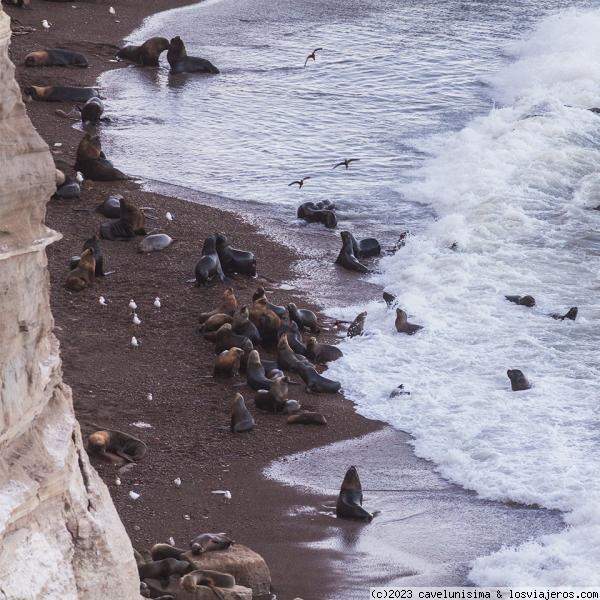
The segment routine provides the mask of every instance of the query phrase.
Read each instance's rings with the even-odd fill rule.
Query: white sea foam
[[[401,191],[406,199],[430,205],[439,218],[395,255],[381,260],[382,273],[373,277],[399,298],[399,303],[424,330],[411,337],[395,333],[393,312],[380,303],[368,306],[367,334],[342,343],[345,358],[332,365],[327,375],[339,380],[362,414],[384,420],[414,435],[416,454],[436,462],[442,475],[490,499],[518,501],[566,511],[566,530],[474,561],[470,577],[475,583],[493,585],[600,585],[600,512],[596,504],[600,488],[600,444],[597,384],[600,365],[598,317],[600,213],[590,209],[600,203],[600,116],[585,109],[600,104],[600,10],[572,10],[544,19],[531,34],[509,47],[515,61],[493,77],[493,91],[501,107],[474,121],[461,131],[428,140],[426,149],[433,156]],[[506,373],[509,368],[521,368],[534,384],[531,390],[512,393]],[[504,294],[533,294],[538,304],[531,310],[505,301]],[[580,307],[577,322],[552,320],[548,313],[566,312],[571,305]],[[401,383],[413,393],[389,399],[390,392]],[[344,316],[354,316],[363,306],[340,310]],[[448,249],[456,241],[457,251]]]

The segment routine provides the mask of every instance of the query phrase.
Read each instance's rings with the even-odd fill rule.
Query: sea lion
[[[229,287],[224,290],[221,303],[217,308],[211,311],[199,314],[199,323],[203,323],[209,319],[212,316],[220,313],[233,316],[238,307],[238,303],[234,293],[233,288]]]
[[[221,588],[227,589],[235,587],[236,583],[235,579],[232,575],[210,570],[196,570],[184,576],[180,583],[181,587],[188,592],[195,594],[200,588],[205,587],[210,589],[215,597],[221,600],[225,597],[217,590]]]
[[[225,350],[235,347],[245,349],[250,348],[249,353],[253,348],[253,343],[245,336],[233,333],[231,323],[224,323],[217,331],[215,337],[215,354],[219,354]]]
[[[316,203],[316,205],[317,209],[322,210],[328,210],[335,211],[336,207],[335,203],[329,200],[323,200]]]
[[[145,216],[143,212],[135,206],[123,198],[119,200],[120,206],[120,217],[118,220],[104,223],[100,226],[100,234],[102,238],[112,241],[126,241],[133,238],[137,235],[146,235],[145,224]]]
[[[94,281],[95,275],[96,263],[94,255],[94,251],[91,247],[82,252],[80,259],[76,267],[70,271],[65,283],[65,287],[73,291],[80,291],[91,285]]]
[[[87,449],[89,454],[94,454],[112,463],[136,462],[142,459],[146,453],[147,447],[145,443],[138,439],[128,434],[115,430],[104,430],[92,433],[88,438],[88,444]]]
[[[336,506],[336,514],[337,518],[353,519],[366,521],[369,522],[373,519],[373,515],[365,510],[362,506],[363,499],[361,483],[355,466],[351,466],[346,473],[342,483]]]
[[[25,95],[30,96],[33,100],[55,102],[62,102],[66,101],[79,102],[87,102],[90,98],[98,96],[98,91],[93,88],[58,86],[29,86],[24,89]]]
[[[272,384],[268,390],[262,389],[258,391],[255,397],[255,406],[262,410],[275,413],[282,412],[288,399],[288,387],[289,379],[286,375],[273,379]]]
[[[404,389],[404,384],[399,384],[389,395],[390,399],[404,395],[411,395],[410,391],[408,391]]]
[[[517,295],[506,295],[505,298],[511,302],[516,304],[521,305],[528,307],[532,307],[536,304],[535,300],[532,296],[528,295],[522,297]]]
[[[165,543],[158,543],[153,546],[150,551],[152,560],[157,561],[162,560],[166,558],[174,558],[180,560],[181,555],[187,551],[184,549],[180,549]]]
[[[197,286],[205,285],[216,277],[219,281],[223,282],[225,278],[219,258],[216,249],[216,237],[214,235],[207,237],[204,243],[201,257],[195,267],[195,276]]]
[[[335,214],[332,210],[326,209],[320,209],[312,202],[305,202],[298,207],[297,212],[297,217],[311,223],[315,222],[324,224],[328,228],[335,228],[337,225],[337,219]]]
[[[269,390],[273,382],[272,380],[266,377],[265,369],[261,361],[260,356],[258,351],[254,349],[249,354],[246,367],[246,376],[248,385],[255,391],[262,390]]]
[[[65,177],[64,181],[61,185],[57,187],[55,194],[56,197],[63,199],[76,199],[80,197],[81,191],[81,187],[77,181],[70,177]]]
[[[230,426],[232,433],[241,433],[250,431],[255,427],[255,422],[252,416],[249,412],[245,404],[243,396],[237,393],[232,403],[231,422]]]
[[[349,231],[341,231],[342,244],[342,248],[339,253],[335,263],[346,269],[362,273],[367,273],[370,271],[366,266],[359,262],[357,256],[355,256],[353,246],[353,238]]]
[[[257,273],[256,268],[256,260],[255,256],[252,252],[239,250],[229,246],[227,238],[225,234],[219,233],[216,236],[216,249],[224,272],[232,274],[235,273],[244,274],[255,277]]]
[[[198,555],[207,552],[225,550],[236,543],[225,533],[205,533],[197,536],[190,541],[190,547],[193,555]]]
[[[108,218],[114,219],[118,219],[120,216],[120,200],[124,197],[120,195],[111,195],[101,204],[96,207],[96,211]]]
[[[174,558],[166,558],[161,560],[148,562],[138,566],[138,573],[141,580],[150,578],[159,580],[164,586],[168,585],[168,581],[171,575],[183,575],[190,572],[194,567],[187,561]]]
[[[332,345],[318,343],[315,337],[312,337],[308,340],[306,348],[307,350],[306,355],[308,359],[313,361],[318,364],[324,364],[335,361],[343,356],[343,352],[337,347]]]
[[[105,276],[104,268],[103,255],[102,250],[98,241],[98,237],[94,235],[85,241],[83,247],[84,251],[89,248],[93,250],[94,257],[95,261],[95,276]]]
[[[280,318],[285,318],[287,315],[287,311],[286,307],[282,306],[275,305],[269,302],[266,296],[265,289],[261,286],[259,286],[256,291],[253,295],[252,299],[253,303],[263,298],[265,299],[266,303],[266,307],[273,312]]]
[[[237,347],[232,347],[231,349],[225,350],[218,355],[215,360],[214,370],[213,373],[214,377],[235,377],[239,374],[241,358],[245,351]]]
[[[358,258],[366,258],[381,255],[381,246],[377,239],[373,238],[367,238],[357,241],[353,234],[349,232],[347,232],[350,238],[352,244],[353,254]]]
[[[12,5],[23,9],[28,8],[29,4],[30,4],[30,0],[5,0],[5,4],[10,5]]]
[[[86,133],[80,143],[77,150],[75,168],[81,172],[85,178],[95,181],[112,181],[129,179],[126,175],[119,170],[115,168],[102,151],[100,139],[97,135],[92,135]]]
[[[301,330],[305,328],[311,331],[311,333],[319,333],[320,329],[319,328],[316,314],[308,309],[298,309],[294,303],[289,303],[287,306],[289,314],[291,320],[295,321],[298,326]]]
[[[140,45],[128,45],[120,49],[116,54],[117,58],[123,59],[144,66],[159,66],[159,58],[161,53],[169,48],[169,42],[166,38],[158,37],[152,37]]]
[[[397,307],[396,313],[395,325],[397,332],[412,335],[424,327],[419,325],[409,323],[407,319],[407,313],[401,309]]]
[[[563,315],[562,315],[555,313],[551,315],[553,319],[560,320],[564,320],[566,319],[575,321],[577,317],[578,313],[578,308],[576,307],[571,307],[568,312]]]
[[[396,296],[388,292],[384,291],[383,294],[383,299],[387,305],[388,307],[392,307],[395,302],[396,302],[397,298]]]
[[[214,342],[216,337],[216,333],[224,323],[232,323],[233,317],[230,316],[223,313],[218,313],[213,315],[200,326],[200,331],[206,339]]]
[[[294,425],[294,424],[309,425],[327,425],[327,421],[325,417],[321,414],[316,412],[307,411],[303,411],[295,414],[290,415],[287,420],[287,424]]]
[[[62,49],[47,49],[34,51],[28,54],[25,59],[25,66],[29,67],[48,66],[68,66],[89,67],[88,62],[85,56],[82,54]]]
[[[81,110],[81,118],[83,126],[90,125],[96,126],[100,123],[104,110],[104,106],[100,98],[95,97],[89,99],[80,110]]]
[[[507,375],[510,379],[512,391],[520,391],[530,389],[531,385],[521,370],[515,369],[507,369]]]
[[[163,250],[169,247],[175,240],[168,235],[163,233],[156,234],[150,234],[143,238],[138,245],[138,252],[143,253],[149,253]]]
[[[316,393],[337,393],[341,388],[340,382],[333,380],[331,380],[319,374],[312,365],[306,364],[299,364],[296,371],[306,384],[306,391]]]
[[[286,335],[280,335],[277,347],[277,362],[283,369],[299,373],[303,366],[312,366],[306,357],[296,353],[291,349]]]
[[[176,74],[196,72],[211,74],[218,74],[220,70],[207,60],[202,58],[188,56],[183,42],[178,35],[170,40],[167,55],[167,59],[171,68],[170,69],[171,74]]]
[[[232,329],[234,333],[245,336],[256,346],[261,343],[261,337],[256,325],[249,320],[249,309],[245,306],[240,309],[240,310],[234,317],[232,323]]]
[[[256,326],[260,334],[263,345],[269,345],[277,343],[278,338],[277,334],[281,324],[281,320],[273,311],[268,308],[268,303],[265,298],[261,298],[253,302],[252,306],[249,311],[249,318]]]
[[[291,321],[288,323],[282,323],[282,324],[278,331],[278,336],[285,335],[287,338],[289,344],[293,351],[304,356],[307,356],[307,348],[303,341],[298,325],[295,321]]]
[[[347,333],[347,337],[351,337],[350,338],[362,335],[364,331],[365,322],[367,315],[367,310],[359,314],[352,323],[348,329]]]

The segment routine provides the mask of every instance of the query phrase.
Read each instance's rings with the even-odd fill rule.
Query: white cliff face
[[[79,426],[74,416],[70,388],[62,382],[58,343],[52,332],[53,321],[49,306],[49,283],[45,247],[61,236],[44,225],[45,205],[55,188],[55,170],[48,147],[34,130],[26,114],[14,76],[14,68],[8,59],[9,19],[0,6],[0,600],[74,600],[139,599],[139,581],[131,544],[115,510],[106,487],[90,464],[83,448]]]

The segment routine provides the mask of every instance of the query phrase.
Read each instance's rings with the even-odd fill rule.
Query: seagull
[[[51,26],[47,20],[45,18],[42,22],[42,26],[45,30],[49,30]]]
[[[140,325],[141,323],[141,321],[135,312],[134,311],[132,321],[134,325]]]
[[[323,48],[317,48],[313,50],[311,54],[308,55],[305,61],[304,66],[305,67],[310,59],[312,59],[314,61],[316,61],[316,52],[323,50]]]
[[[119,477],[116,477],[115,482],[116,485],[119,486],[121,485],[121,481]]]
[[[182,482],[181,479],[182,478],[177,477],[174,481],[174,483],[176,487],[180,487]]]
[[[153,304],[155,308],[160,309],[161,307],[160,297],[156,297]]]
[[[300,190],[303,186],[305,181],[311,178],[310,176],[306,176],[300,180],[297,180],[292,182],[288,184],[288,188],[289,187],[293,185],[298,185]]]
[[[147,396],[147,400],[151,401],[153,400],[153,396],[152,393],[148,393]]]
[[[99,300],[99,304],[105,307],[107,307],[109,301],[106,300],[104,296],[100,296]]]
[[[165,216],[166,216],[167,221],[172,222],[173,220],[173,215],[169,212],[167,212]]]
[[[137,305],[133,299],[131,299],[128,305],[128,306],[135,314],[135,310],[138,308]]]
[[[76,180],[80,185],[84,180],[83,174],[79,171],[77,171],[76,176]]]
[[[168,544],[172,546],[175,546],[175,541],[173,537],[171,535],[168,540]]]
[[[129,494],[130,498],[134,500],[138,499],[140,496],[139,494],[133,491],[130,491]]]
[[[350,163],[355,162],[361,160],[359,159],[344,159],[344,160],[336,164],[333,168],[334,169],[340,166],[344,165],[346,169],[348,169],[350,164]]]
[[[116,13],[115,9],[111,6],[109,9],[109,13],[112,15],[115,15]]]
[[[134,336],[132,336],[131,341],[130,343],[131,347],[135,348],[139,347],[140,343],[136,337]]]
[[[225,500],[231,500],[232,496],[230,491],[228,490],[215,490],[210,493],[214,494],[218,494],[223,496]]]

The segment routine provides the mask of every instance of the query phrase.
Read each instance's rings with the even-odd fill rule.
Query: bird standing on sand
[[[99,304],[105,307],[109,306],[108,305],[108,301],[105,298],[104,296],[100,296],[99,300]]]
[[[111,6],[109,9],[109,13],[112,15],[115,15],[116,13],[115,8]]]
[[[155,308],[159,309],[161,308],[161,304],[159,296],[158,298],[157,296],[154,300],[153,304]]]
[[[132,336],[130,344],[132,348],[138,348],[140,344],[138,340],[135,336]]]
[[[134,311],[132,321],[134,325],[140,325],[141,323],[141,321],[136,313]]]
[[[173,215],[169,212],[167,212],[166,215],[165,215],[168,222],[172,222],[173,220]]]
[[[45,18],[42,22],[42,26],[45,30],[49,30],[51,26],[47,20]]]
[[[304,65],[305,68],[307,64],[310,59],[311,59],[314,61],[316,61],[316,52],[321,51],[324,49],[322,48],[317,48],[313,50],[312,53],[307,56]]]
[[[77,183],[81,184],[84,180],[83,174],[79,171],[77,171],[76,174],[76,179]]]
[[[136,313],[135,312],[138,307],[137,305],[133,299],[131,299],[128,305],[128,306],[132,312],[132,313]]]
[[[295,185],[299,185],[298,186],[300,190],[303,186],[305,181],[311,178],[310,176],[306,176],[300,180],[297,180],[292,182],[288,184],[288,187]]]
[[[348,169],[350,164],[353,162],[359,161],[361,159],[345,159],[340,162],[335,165],[334,165],[333,169],[335,169],[340,166],[344,165],[346,169]]]

